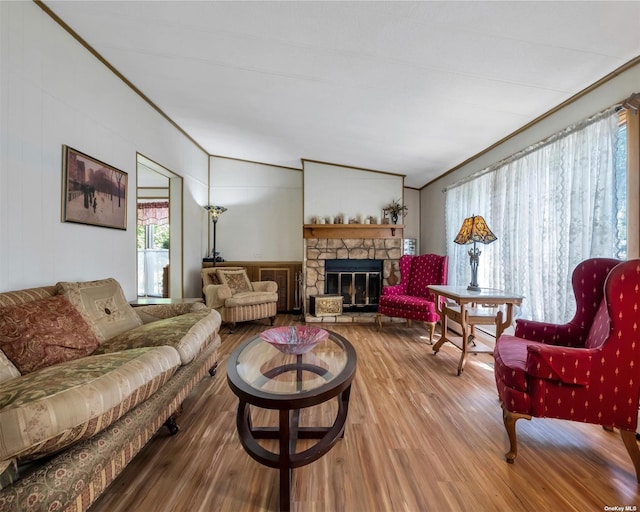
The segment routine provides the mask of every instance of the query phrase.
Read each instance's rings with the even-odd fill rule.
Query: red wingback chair
[[[439,318],[436,308],[434,295],[428,291],[428,285],[443,285],[447,283],[448,257],[434,254],[428,254],[417,256],[403,255],[399,261],[401,279],[398,285],[383,287],[379,300],[377,317],[378,329],[382,327],[381,316],[396,317],[425,322],[430,328],[430,342],[432,343],[436,324]]]
[[[519,418],[546,417],[572,420],[619,428],[622,439],[635,467],[636,477],[640,483],[640,453],[635,436],[640,395],[640,331],[638,325],[640,302],[640,260],[633,260],[622,263],[612,259],[597,258],[584,261],[573,271],[572,282],[577,304],[576,314],[570,322],[560,325],[518,320],[514,335],[503,335],[497,340],[494,352],[496,385],[503,410],[504,423],[510,442],[510,449],[506,456],[507,462],[513,463],[517,455],[516,422]]]

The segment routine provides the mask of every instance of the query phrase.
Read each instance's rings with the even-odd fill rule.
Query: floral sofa
[[[218,356],[220,315],[203,304],[162,305],[131,308],[116,280],[105,279],[98,281],[72,283],[0,293],[0,511],[75,511],[87,509],[164,423],[174,435],[178,430],[175,419],[185,397],[207,373],[214,374]]]

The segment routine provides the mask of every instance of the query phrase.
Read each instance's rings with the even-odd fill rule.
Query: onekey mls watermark
[[[637,510],[637,506],[635,505],[627,505],[623,506],[604,506],[603,509],[606,512],[636,512]]]

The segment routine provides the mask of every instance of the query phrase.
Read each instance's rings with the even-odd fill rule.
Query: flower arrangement
[[[408,211],[408,206],[400,204],[400,199],[396,200],[392,200],[390,204],[383,208],[383,212],[391,217],[393,222],[396,223],[400,214],[406,215]]]

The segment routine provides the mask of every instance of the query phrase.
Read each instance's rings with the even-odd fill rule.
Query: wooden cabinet
[[[250,281],[259,281],[270,280],[278,283],[278,303],[277,308],[278,312],[283,312],[294,311],[296,308],[296,291],[299,284],[297,276],[302,274],[302,262],[259,262],[237,261],[216,262],[216,267],[245,267]],[[203,268],[213,267],[213,259],[207,258],[203,260]]]

